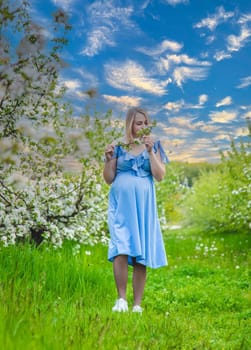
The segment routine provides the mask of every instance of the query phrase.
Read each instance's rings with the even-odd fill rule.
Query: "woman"
[[[150,123],[148,115],[143,109],[133,108],[128,111],[126,119],[126,139],[129,150],[123,145],[108,145],[105,150],[105,163],[103,173],[104,178],[107,184],[111,185],[109,196],[108,219],[110,238],[108,258],[113,264],[114,276],[118,294],[118,298],[112,310],[119,312],[129,311],[126,299],[126,292],[128,276],[128,264],[133,265],[133,291],[134,297],[133,312],[140,312],[144,311],[140,306],[144,290],[146,278],[146,267],[156,268],[167,265],[167,260],[158,218],[155,194],[154,180],[161,181],[165,174],[165,164],[169,161],[159,141],[155,142],[149,135],[144,135],[144,128],[146,131]],[[137,142],[141,134],[141,142]]]

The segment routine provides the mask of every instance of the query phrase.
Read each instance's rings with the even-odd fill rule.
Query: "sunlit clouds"
[[[123,96],[119,96],[103,95],[103,97],[106,101],[106,102],[114,104],[112,103],[114,103],[118,104],[124,108],[122,109],[126,109],[129,107],[136,107],[140,105],[142,100],[140,97]]]
[[[82,49],[81,54],[88,56],[93,56],[99,53],[103,49],[107,46],[116,46],[117,42],[119,39],[119,34],[122,28],[126,31],[134,29],[135,30],[136,26],[131,20],[130,18],[133,12],[133,8],[129,6],[130,7],[122,7],[116,6],[117,2],[110,0],[105,2],[101,1],[95,1],[88,6],[86,11],[88,15],[86,20],[88,24],[87,27],[87,39],[86,46]]]
[[[87,98],[86,94],[85,94],[81,79],[69,79],[71,80],[63,79],[61,77],[61,85],[63,85],[66,89],[66,96],[68,96],[68,97],[82,100]]]
[[[227,123],[232,121],[236,119],[237,115],[238,114],[234,111],[230,111],[223,110],[223,111],[210,112],[209,116],[212,122],[219,123]]]
[[[250,109],[250,111],[249,111],[245,113],[244,112],[243,118],[247,119],[251,119],[251,111]],[[250,108],[251,109],[251,106]]]
[[[129,107],[138,106],[146,109],[152,120],[157,120],[157,126],[154,130],[154,136],[161,138],[170,154],[170,160],[200,161],[204,160],[213,161],[219,158],[219,150],[226,151],[229,146],[230,136],[239,140],[247,134],[247,122],[251,117],[251,75],[250,71],[251,27],[251,13],[248,1],[223,2],[220,6],[209,0],[204,0],[201,6],[190,0],[165,0],[158,2],[147,0],[134,1],[130,0],[85,1],[75,0],[45,0],[46,3],[55,4],[66,10],[73,28],[72,36],[73,40],[69,40],[70,49],[63,53],[63,59],[70,64],[60,75],[60,86],[66,87],[66,98],[73,101],[74,117],[81,115],[85,104],[92,104],[103,112],[112,109],[114,120],[118,115],[121,120]],[[46,24],[46,17],[41,17],[41,22]],[[37,20],[39,11],[34,11]],[[17,92],[20,85],[17,80]],[[89,90],[96,94],[87,94]],[[42,1],[41,6],[47,6]]]
[[[57,6],[61,8],[65,11],[67,12],[67,11],[71,10],[76,2],[76,0],[52,0],[53,3]]]
[[[214,55],[214,59],[217,61],[222,61],[222,60],[231,58],[232,56],[231,54],[225,51],[219,50],[220,51],[216,51],[216,53]]]
[[[169,111],[173,111],[177,112],[183,108],[184,106],[184,102],[182,99],[181,101],[171,102],[167,102],[164,106],[165,109]]]
[[[169,112],[177,112],[181,110],[185,110],[200,109],[204,108],[204,106],[208,100],[208,95],[206,94],[201,94],[198,98],[198,103],[193,104],[189,103],[186,102],[182,99],[178,101],[170,101],[164,104],[163,108]]]
[[[237,84],[237,88],[245,88],[251,85],[251,76],[246,76],[248,77],[245,77],[241,79],[241,82],[238,86]]]
[[[195,130],[199,130],[204,123],[200,121],[196,120],[198,119],[194,117],[187,118],[189,117],[175,117],[171,119],[171,122],[182,127],[185,127],[186,129]]]
[[[206,78],[208,74],[208,68],[211,62],[198,60],[197,58],[190,57],[186,54],[170,54],[160,58],[158,65],[159,71],[163,74],[168,73],[172,80],[177,86],[182,87],[184,83],[188,80],[192,80],[197,81],[202,80]]]
[[[194,25],[195,28],[203,28],[203,27],[207,28],[211,31],[214,31],[219,24],[226,22],[226,21],[234,16],[234,12],[230,11],[231,12],[224,11],[226,10],[222,7],[224,6],[221,6],[217,8],[215,13],[205,18],[204,18],[199,22]]]
[[[155,78],[150,75],[150,73],[145,70],[143,66],[131,60],[127,60],[127,61],[120,64],[115,62],[105,64],[105,74],[107,83],[116,88],[127,91],[139,90],[156,95],[161,96],[165,94],[167,85],[170,83],[170,80],[162,81]]]
[[[206,61],[201,61],[196,58],[192,57],[190,57],[186,54],[179,54],[181,55],[174,54],[170,54],[172,55],[167,55],[165,59],[161,60],[164,61],[166,61],[165,67],[166,67],[168,71],[169,66],[174,65],[187,64],[185,65],[192,66],[210,66],[210,63]]]
[[[216,145],[213,140],[206,138],[199,138],[195,139],[191,138],[186,140],[172,139],[171,140],[167,138],[163,141],[166,149],[168,150],[170,158],[176,161],[187,162],[206,162],[210,159],[211,161],[215,161],[219,160],[219,156],[218,149]]]
[[[81,81],[80,81],[76,79],[77,80],[64,80],[64,84],[66,87],[67,88],[71,90],[75,90],[81,87]]]
[[[242,127],[238,128],[234,131],[234,135],[237,137],[241,137],[246,136],[249,134],[249,130],[246,128],[243,127],[241,128]]]
[[[243,47],[248,40],[250,40],[251,34],[251,30],[243,27],[241,30],[239,35],[229,35],[227,39],[227,47],[228,51],[239,51],[241,47]]]
[[[147,55],[152,56],[160,55],[167,51],[175,52],[179,52],[181,49],[183,45],[183,44],[173,41],[165,39],[161,43],[157,44],[157,46],[151,48],[147,47],[141,47],[137,48],[137,51],[141,52]]]
[[[208,100],[208,95],[207,94],[203,94],[199,96],[199,105],[204,105]]]
[[[170,5],[175,6],[179,4],[185,4],[189,3],[189,0],[165,0],[167,4],[168,3]]]
[[[218,107],[230,105],[232,104],[232,100],[231,96],[228,96],[224,98],[220,101],[216,103],[216,107]]]
[[[251,14],[246,14],[239,17],[238,12],[232,11],[226,11],[222,5],[216,9],[215,13],[210,15],[199,22],[194,24],[194,28],[200,30],[208,30],[212,33],[216,33],[217,29],[219,25],[230,24],[233,28],[233,32],[225,37],[223,42],[226,49],[222,49],[222,44],[221,49],[217,49],[213,56],[216,61],[220,61],[225,59],[229,59],[232,57],[232,53],[239,51],[243,47],[250,41],[251,33],[251,29],[250,25],[251,19]],[[211,34],[203,33],[206,38],[207,44],[214,42],[217,38],[216,34],[212,36]]]
[[[207,75],[207,70],[206,68],[196,67],[187,67],[184,66],[176,68],[175,69],[173,73],[173,78],[178,87],[182,87],[182,86],[186,81],[190,79],[191,80],[197,81],[205,79]]]

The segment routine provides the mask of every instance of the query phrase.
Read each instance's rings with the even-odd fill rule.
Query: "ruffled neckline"
[[[146,153],[146,149],[145,149],[139,153],[138,154],[134,154],[126,150],[121,146],[121,149],[122,153],[126,155],[126,158],[127,160],[141,157],[145,155]]]
[[[141,152],[139,154],[135,155],[123,148],[124,147],[120,145],[115,148],[117,149],[116,150],[114,156],[118,157],[116,158],[122,157],[125,162],[126,160],[126,164],[120,169],[118,167],[118,171],[123,171],[123,169],[122,168],[134,170],[138,177],[139,176],[143,176],[141,177],[147,176],[151,173],[151,169],[149,164],[149,155],[146,149],[145,149]],[[160,143],[160,141],[156,141],[153,146],[153,150],[156,154],[159,148],[161,158],[164,163],[168,162],[168,159]]]
[[[146,171],[142,168],[146,159],[149,159],[149,157],[146,150],[144,150],[138,154],[136,155],[133,154],[127,151],[122,147],[120,147],[120,150],[124,158],[124,160],[130,162],[131,166],[131,169],[134,170],[138,177],[139,176],[147,176],[149,175],[149,171]]]

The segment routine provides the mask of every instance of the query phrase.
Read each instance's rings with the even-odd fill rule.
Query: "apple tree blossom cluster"
[[[72,118],[54,121],[55,127],[44,126],[42,130],[26,120],[16,126],[17,137],[1,137],[0,142],[0,161],[1,165],[0,178],[0,239],[5,246],[21,241],[33,239],[37,243],[44,241],[50,241],[56,246],[61,246],[64,240],[71,240],[81,243],[95,244],[99,241],[106,242],[107,238],[106,216],[107,190],[102,178],[102,158],[104,146],[112,137],[114,133],[110,127],[110,115],[97,118]],[[26,125],[24,134],[22,131],[24,123]],[[29,128],[29,136],[25,135]]]

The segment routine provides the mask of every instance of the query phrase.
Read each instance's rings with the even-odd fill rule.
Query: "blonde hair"
[[[139,113],[143,115],[146,119],[148,124],[150,123],[150,119],[147,113],[144,109],[136,107],[133,107],[128,110],[125,123],[125,131],[126,141],[129,143],[133,142],[133,138],[132,131],[134,121],[137,113]]]

